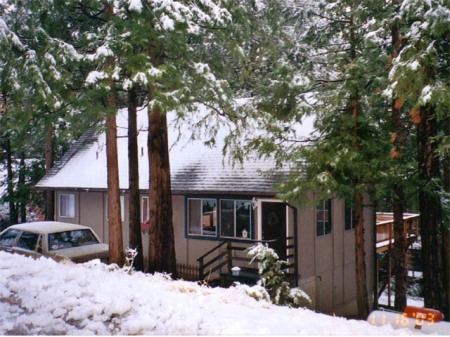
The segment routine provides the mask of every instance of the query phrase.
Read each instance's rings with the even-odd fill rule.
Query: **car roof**
[[[8,229],[14,229],[28,231],[41,234],[48,233],[52,233],[73,230],[86,229],[90,229],[90,227],[81,225],[52,221],[44,221],[40,222],[36,222],[24,223],[10,226]]]

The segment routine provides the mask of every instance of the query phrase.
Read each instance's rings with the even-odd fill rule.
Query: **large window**
[[[75,195],[73,194],[60,194],[59,199],[59,216],[63,218],[74,218],[75,216]]]
[[[217,201],[214,199],[188,199],[188,234],[192,235],[209,236],[217,236]]]
[[[316,207],[316,236],[320,236],[332,233],[332,225],[331,202],[331,198],[326,200],[321,200]]]
[[[221,237],[245,238],[251,238],[251,201],[229,200],[220,200],[220,215]]]

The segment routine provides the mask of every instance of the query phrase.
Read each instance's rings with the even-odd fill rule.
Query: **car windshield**
[[[16,239],[16,238],[20,232],[20,231],[12,229],[8,230],[0,237],[0,246],[7,247],[11,247],[13,246]]]
[[[58,250],[62,249],[88,245],[99,243],[97,239],[89,229],[80,229],[82,230],[63,231],[65,232],[52,233],[48,235],[48,244],[49,250]]]

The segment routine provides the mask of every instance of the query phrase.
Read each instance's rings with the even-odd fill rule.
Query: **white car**
[[[45,221],[43,222],[36,222],[19,224],[11,226],[0,233],[0,250],[36,257],[45,256],[59,261],[67,259],[77,263],[84,262],[94,259],[99,259],[103,262],[108,262],[109,252],[109,246],[101,242],[93,230],[89,227],[80,225],[59,222]]]

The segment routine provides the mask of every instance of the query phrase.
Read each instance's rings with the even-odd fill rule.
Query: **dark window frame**
[[[185,224],[185,238],[189,239],[193,239],[208,240],[217,241],[230,240],[238,242],[250,240],[253,240],[255,231],[254,216],[255,212],[252,206],[250,208],[250,231],[249,236],[247,239],[239,237],[231,237],[221,236],[221,225],[220,204],[222,200],[233,200],[249,202],[251,206],[253,196],[241,195],[231,195],[227,196],[219,195],[197,195],[184,195],[185,214],[184,218]],[[215,200],[217,205],[216,210],[216,217],[217,221],[216,226],[216,236],[207,235],[193,234],[189,232],[190,227],[189,220],[189,204],[188,199]]]
[[[318,237],[333,234],[332,208],[332,199],[321,199],[316,206],[315,210],[316,224],[316,236]],[[321,216],[318,215],[321,214]]]
[[[220,229],[219,234],[221,238],[228,239],[247,240],[251,240],[253,236],[252,215],[252,207],[251,200],[232,198],[234,199],[219,199],[219,223]],[[249,228],[247,237],[242,236],[238,236],[237,229],[238,224],[237,215],[238,210],[237,205],[238,202],[244,203],[248,203],[249,209],[249,215],[248,213],[249,219],[248,228]],[[222,208],[222,202],[233,202],[233,230],[234,236],[223,235],[223,229],[224,223],[223,225]]]
[[[218,200],[212,197],[188,197],[186,203],[186,226],[187,224],[186,230],[186,234],[190,237],[217,238],[218,234]],[[208,215],[204,213],[204,202],[211,202],[212,200],[215,204],[215,210],[210,211],[216,213],[207,214],[212,216],[212,222],[215,218],[215,229],[214,234],[205,234],[207,231],[204,232],[204,217]],[[199,202],[200,210],[199,215],[200,213],[200,218],[199,227],[200,231],[199,233],[195,233],[191,231],[191,224],[190,220],[191,218],[191,214],[190,201]]]

